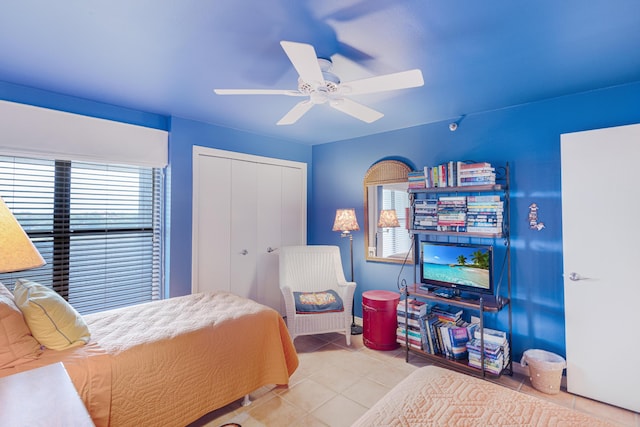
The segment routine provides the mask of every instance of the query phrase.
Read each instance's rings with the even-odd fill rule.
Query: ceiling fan
[[[346,82],[341,82],[338,76],[331,72],[332,64],[331,60],[317,57],[314,47],[308,44],[288,41],[279,42],[299,75],[297,90],[259,89],[213,89],[217,95],[279,95],[309,97],[297,104],[278,121],[277,125],[292,125],[315,105],[326,103],[333,108],[367,123],[371,123],[383,117],[382,113],[352,100],[348,96],[381,92],[423,86],[424,82],[421,71],[416,69]]]

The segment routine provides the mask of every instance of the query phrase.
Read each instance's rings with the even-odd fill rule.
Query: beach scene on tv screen
[[[489,280],[490,257],[487,248],[455,246],[437,246],[425,245],[423,248],[423,278],[430,280],[485,289],[489,289],[490,285]]]

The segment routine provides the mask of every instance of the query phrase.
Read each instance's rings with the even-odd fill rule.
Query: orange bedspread
[[[232,402],[265,385],[286,384],[298,365],[298,359],[284,321],[276,311],[250,300],[224,292],[214,292],[173,298],[84,316],[92,335],[92,343],[81,348],[62,352],[45,352],[48,358],[36,361],[38,366],[62,360],[97,426],[184,426],[209,412]],[[104,402],[104,388],[97,391],[92,384],[110,385],[110,402]],[[106,357],[109,361],[101,372],[95,372],[103,363]],[[21,364],[21,371],[30,367]]]

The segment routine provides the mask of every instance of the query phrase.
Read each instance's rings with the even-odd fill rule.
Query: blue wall
[[[487,161],[495,165],[509,163],[511,171],[511,234],[512,256],[513,342],[514,361],[518,362],[523,351],[529,348],[541,348],[565,355],[562,249],[560,150],[560,135],[564,133],[640,122],[640,83],[549,100],[465,117],[456,132],[449,131],[447,122],[437,123],[335,143],[313,146],[313,198],[309,221],[309,242],[315,244],[335,244],[341,246],[346,271],[348,271],[348,244],[331,228],[336,208],[355,207],[360,225],[364,222],[363,201],[363,176],[371,165],[384,158],[400,158],[416,168],[452,160],[468,160]],[[354,271],[357,284],[356,313],[361,316],[361,293],[373,289],[397,290],[400,265],[364,261],[364,237],[361,231],[354,233]],[[539,220],[547,226],[541,231],[530,230],[528,222],[528,206],[535,202],[539,206]],[[505,328],[507,324],[507,310],[487,318],[489,326]],[[400,276],[413,284],[413,266],[407,266]]]

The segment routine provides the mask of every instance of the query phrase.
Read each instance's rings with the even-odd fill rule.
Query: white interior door
[[[257,235],[258,267],[259,276],[258,281],[259,300],[272,307],[277,309],[280,313],[284,313],[282,297],[279,287],[279,271],[278,267],[279,259],[278,255],[281,244],[282,226],[282,197],[282,166],[263,164],[258,165],[259,180],[257,181],[258,195]]]
[[[193,165],[193,242],[192,291],[227,290],[267,305],[285,314],[279,287],[278,257],[281,245],[306,245],[306,164],[302,163],[261,157],[194,146]]]
[[[256,187],[259,172],[256,163],[238,160],[232,160],[231,195],[231,217],[230,226],[231,230],[230,263],[231,290],[238,295],[259,301],[257,262],[259,256],[257,245],[257,226],[258,204],[257,197],[258,191]]]
[[[231,160],[219,157],[207,156],[194,157],[193,172],[193,192],[199,196],[193,198],[192,269],[192,292],[201,292],[209,290],[230,290],[230,257],[231,230],[229,226],[231,219]],[[217,182],[221,185],[209,185]]]
[[[281,236],[282,241],[280,246],[291,245],[299,245],[306,243],[306,188],[304,184],[306,181],[303,176],[303,172],[301,168],[286,167],[281,168],[282,176],[282,195]]]
[[[640,255],[640,229],[639,225],[640,201],[636,179],[640,149],[640,125],[634,125],[561,135],[563,247],[567,369],[567,386],[569,392],[635,411],[640,411],[640,367],[637,362],[640,346],[637,330],[637,314],[640,310],[640,281],[636,272]]]

